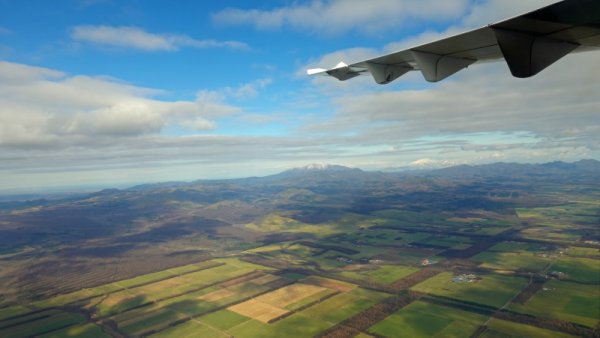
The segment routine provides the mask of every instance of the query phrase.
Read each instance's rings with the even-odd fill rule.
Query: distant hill
[[[467,179],[486,178],[505,178],[514,180],[529,179],[535,180],[544,179],[558,180],[573,179],[577,180],[586,179],[595,179],[600,178],[600,161],[594,160],[583,160],[573,163],[559,162],[561,161],[539,164],[499,163],[473,166],[463,165],[416,173],[408,173],[407,175],[425,176],[452,179],[463,178]]]

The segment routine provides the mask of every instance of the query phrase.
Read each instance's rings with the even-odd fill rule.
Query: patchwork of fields
[[[511,216],[494,222],[484,218],[448,217],[422,212],[383,210],[367,215],[346,214],[339,223],[307,224],[274,213],[238,228],[267,232],[278,231],[280,237],[245,246],[226,255],[55,296],[0,308],[0,338],[33,337],[314,337],[560,337],[600,335],[600,250],[581,241],[568,244],[559,240],[561,234],[576,233],[563,225],[564,215],[570,208],[518,209],[519,218]],[[530,239],[532,228],[523,222],[539,221],[538,228],[551,228],[553,233],[542,240]]]

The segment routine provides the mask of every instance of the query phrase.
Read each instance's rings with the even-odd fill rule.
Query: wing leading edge
[[[571,52],[583,52],[600,48],[600,0],[565,0],[520,16],[454,36],[401,51],[348,65],[342,62],[332,69],[308,69],[308,75],[322,75],[331,76],[343,81],[365,74],[370,74],[377,84],[388,84],[410,71],[420,70],[426,80],[430,82],[438,82],[477,62],[492,61],[505,59],[513,76],[520,78],[527,78],[535,75]]]

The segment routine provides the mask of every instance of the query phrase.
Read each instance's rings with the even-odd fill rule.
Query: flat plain
[[[600,190],[597,170],[579,171],[571,176],[551,166],[551,171],[539,178],[546,166],[526,175],[526,167],[509,180],[504,175],[445,171],[425,176],[406,176],[345,170],[328,173],[290,173],[280,176],[234,181],[193,183],[111,191],[36,205],[0,206],[0,242],[4,245],[0,255],[0,337],[326,337],[508,337],[586,337],[600,334]],[[81,224],[95,224],[89,233],[79,231]],[[23,237],[21,231],[46,235]]]

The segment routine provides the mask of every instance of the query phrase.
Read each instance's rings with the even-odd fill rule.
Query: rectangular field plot
[[[250,320],[250,318],[231,311],[225,309],[223,310],[208,314],[197,319],[200,322],[210,327],[215,328],[221,331],[225,331],[233,327]]]
[[[416,338],[423,337],[470,337],[477,329],[477,328],[487,320],[487,316],[477,314],[419,301],[416,301],[386,318],[369,329],[369,332],[387,337],[412,337]]]
[[[560,257],[550,268],[549,271],[556,271],[565,274],[565,278],[567,279],[585,283],[589,283],[600,284],[600,260],[591,258]]]
[[[375,266],[369,266],[369,269],[353,271],[344,271],[340,273],[343,276],[353,279],[378,283],[383,284],[390,284],[415,272],[419,271],[418,268],[395,265],[377,265]]]
[[[599,324],[600,320],[600,287],[597,285],[585,285],[563,281],[551,280],[545,284],[543,289],[539,291],[523,305],[519,304],[512,304],[510,309],[521,313],[530,314],[544,318],[549,318],[565,320],[584,325],[593,328]]]
[[[512,270],[520,270],[532,272],[537,272],[541,271],[548,266],[548,264],[552,261],[551,258],[536,255],[530,252],[507,252],[485,251],[474,256],[470,260],[480,263],[482,267],[495,269]]]
[[[288,313],[289,311],[273,305],[260,301],[256,299],[252,299],[245,302],[228,307],[228,310],[247,317],[266,323],[274,319],[282,316]]]
[[[342,292],[348,292],[358,287],[356,285],[345,282],[335,280],[327,278],[315,276],[310,276],[302,280],[302,283],[315,285],[330,289],[335,290]]]
[[[300,283],[295,283],[260,296],[255,299],[258,301],[282,308],[302,300],[303,299],[327,290],[325,288],[318,286]]]
[[[486,305],[498,308],[502,306],[513,297],[517,295],[528,282],[525,278],[490,274],[478,276],[482,279],[469,282],[453,282],[453,274],[449,272],[444,272],[433,277],[411,288],[412,290],[434,295],[453,298],[454,299]]]
[[[559,332],[544,329],[528,325],[496,319],[493,319],[487,324],[487,330],[479,337],[484,338],[504,338],[508,337],[527,338],[533,337],[538,338],[574,338],[574,336]]]
[[[73,325],[85,322],[85,318],[81,315],[56,311],[52,311],[49,316],[30,320],[21,323],[14,326],[6,327],[0,330],[0,337],[5,338],[37,336],[67,327]]]

